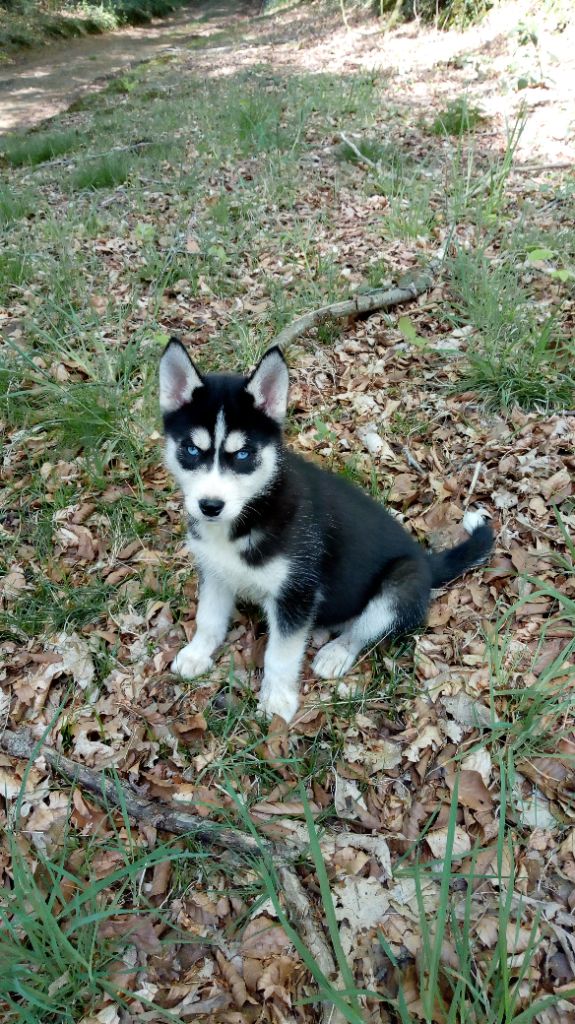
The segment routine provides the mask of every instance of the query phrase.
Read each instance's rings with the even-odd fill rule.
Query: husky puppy
[[[177,654],[171,669],[187,679],[203,674],[213,665],[212,656],[224,640],[237,596],[262,605],[269,630],[259,705],[264,712],[291,720],[298,707],[299,673],[312,628],[327,628],[336,636],[318,651],[312,666],[315,674],[327,680],[345,675],[364,648],[384,638],[412,630],[424,622],[432,588],[443,585],[488,558],[494,538],[481,513],[468,513],[463,525],[472,536],[452,549],[437,554],[426,550],[379,504],[353,485],[294,454],[283,445],[282,427],[288,400],[288,369],[278,347],[268,350],[250,377],[200,373],[177,338],[170,341],[160,363],[160,403],[164,422],[166,463],[182,490],[188,518],[188,542],[196,560],[200,579],[195,638]]]

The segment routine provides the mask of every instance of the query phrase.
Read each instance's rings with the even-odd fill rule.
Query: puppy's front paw
[[[315,674],[321,678],[328,679],[338,678],[348,672],[355,662],[355,657],[347,648],[344,644],[337,640],[333,640],[320,649],[315,658],[312,667]]]
[[[186,679],[191,679],[203,674],[213,667],[213,661],[206,651],[201,645],[195,644],[194,641],[187,645],[178,653],[171,666],[172,671],[177,674]]]
[[[275,690],[265,687],[265,681],[260,694],[260,700],[258,704],[258,711],[264,715],[271,718],[274,715],[278,715],[288,722],[292,720],[298,710],[299,702],[298,695],[292,691],[286,690]]]

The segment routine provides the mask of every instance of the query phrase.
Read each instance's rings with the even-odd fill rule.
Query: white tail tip
[[[491,514],[481,507],[477,509],[471,509],[466,511],[463,518],[463,527],[466,532],[471,535],[478,529],[491,519]]]

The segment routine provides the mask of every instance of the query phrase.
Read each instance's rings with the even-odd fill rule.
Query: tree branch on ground
[[[443,249],[429,263],[427,267],[419,272],[415,271],[401,279],[395,288],[387,289],[375,289],[371,292],[359,294],[352,299],[330,304],[304,314],[280,331],[272,343],[281,348],[287,345],[306,332],[329,320],[368,315],[379,310],[388,309],[413,300],[431,288],[443,260]]]
[[[34,757],[43,757],[54,773],[92,794],[106,807],[124,807],[130,816],[155,828],[176,835],[191,835],[194,840],[204,844],[221,848],[231,853],[256,855],[272,851],[271,845],[263,839],[258,840],[195,815],[138,795],[131,787],[106,777],[103,772],[80,765],[49,746],[41,745],[28,729],[16,731],[6,730],[0,739],[0,750],[13,757],[29,760]]]
[[[40,743],[27,728],[17,731],[5,730],[0,737],[0,750],[12,757],[29,760],[42,756],[54,773],[92,794],[106,807],[123,807],[129,816],[155,828],[179,836],[188,835],[204,845],[221,848],[223,857],[237,862],[237,854],[261,856],[268,853],[275,863],[286,860],[287,852],[260,837],[255,838],[208,821],[198,816],[169,807],[137,795],[131,787],[107,778],[103,772],[80,765],[49,746]],[[277,870],[283,885],[284,900],[292,923],[298,928],[308,948],[326,976],[333,976],[336,968],[334,960],[320,925],[316,923],[310,902],[296,872],[284,865]],[[330,1017],[321,1018],[336,1024],[342,1019],[331,1003],[325,1005]]]

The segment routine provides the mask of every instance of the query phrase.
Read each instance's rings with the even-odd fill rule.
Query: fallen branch
[[[284,328],[275,338],[273,344],[281,348],[287,345],[310,329],[315,327],[328,320],[360,316],[384,309],[388,309],[413,300],[431,288],[443,259],[443,251],[433,258],[427,267],[419,273],[414,272],[408,280],[401,280],[395,288],[387,289],[377,289],[364,294],[358,294],[352,299],[334,303],[306,313]]]
[[[315,921],[310,902],[300,881],[294,872],[284,867],[279,869],[278,873],[283,886],[283,893],[290,910],[293,923],[297,925],[309,951],[313,956],[322,972],[326,977],[334,980],[334,984],[341,983],[340,975],[335,979],[336,965],[330,949],[324,937],[322,929]],[[321,1020],[322,1024],[345,1024],[345,1019],[342,1013],[330,1002],[325,1002],[322,1007]]]
[[[565,162],[545,164],[535,164],[515,165],[511,168],[512,173],[535,173],[551,171],[570,170],[573,168],[573,161]]]
[[[124,807],[130,816],[155,828],[176,835],[191,834],[196,841],[239,854],[261,855],[263,851],[271,852],[271,845],[263,839],[258,840],[200,817],[140,796],[130,787],[109,779],[102,772],[82,766],[45,744],[38,750],[38,741],[28,729],[17,731],[6,730],[0,739],[0,749],[11,756],[28,760],[33,756],[42,756],[56,774],[77,785],[83,790],[92,794],[107,807]]]
[[[285,852],[266,840],[237,833],[231,829],[216,825],[189,813],[162,806],[159,802],[146,799],[134,793],[132,788],[106,778],[103,772],[87,768],[73,761],[47,745],[42,745],[38,750],[38,741],[28,729],[17,731],[6,730],[0,737],[0,750],[13,757],[25,759],[42,756],[55,773],[93,795],[106,806],[123,807],[132,818],[174,835],[191,834],[196,841],[208,846],[222,848],[222,855],[229,858],[239,854],[261,855],[268,852],[274,861],[285,860]],[[283,894],[289,915],[324,974],[330,977],[335,973],[335,964],[320,924],[315,922],[312,907],[305,891],[295,872],[286,866],[280,866],[278,871],[283,887]],[[343,1018],[331,1003],[325,1003],[322,1019],[326,1024],[344,1024]]]

